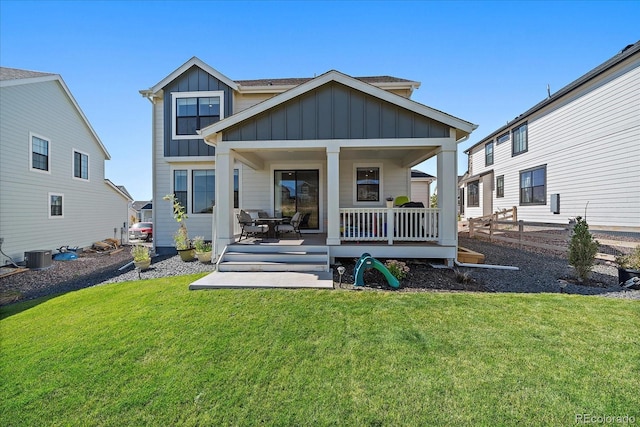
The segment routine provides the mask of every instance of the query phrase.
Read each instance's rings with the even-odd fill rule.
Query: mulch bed
[[[333,269],[335,284],[342,289],[379,290],[405,292],[419,292],[440,290],[447,291],[462,291],[491,292],[486,288],[477,282],[467,274],[461,272],[454,269],[432,267],[430,263],[422,260],[405,260],[410,270],[405,278],[400,281],[400,287],[396,289],[390,286],[382,273],[374,268],[370,268],[364,271],[363,277],[365,286],[354,286],[355,267],[357,259],[343,259],[337,259]],[[346,268],[340,285],[340,278],[336,265],[341,265]],[[442,261],[434,261],[435,266]],[[379,259],[383,263],[387,260]]]

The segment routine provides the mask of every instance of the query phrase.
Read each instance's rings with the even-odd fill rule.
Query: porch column
[[[327,236],[326,245],[340,245],[340,224],[339,201],[339,162],[340,146],[336,144],[332,144],[326,147],[327,155],[327,177],[326,181],[327,195]]]
[[[234,180],[233,173],[234,159],[229,149],[219,144],[216,148],[215,163],[215,191],[216,199],[215,214],[213,214],[215,243],[216,251],[216,256],[220,254],[226,245],[234,242],[235,238],[233,232],[233,224],[234,219],[233,214],[233,184]]]
[[[448,246],[457,246],[457,213],[456,209],[457,195],[457,144],[453,140],[452,143],[443,146],[437,156],[437,193],[439,213],[439,225],[438,244]]]

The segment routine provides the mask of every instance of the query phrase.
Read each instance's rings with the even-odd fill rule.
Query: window
[[[74,170],[73,174],[74,178],[77,178],[87,180],[89,179],[88,172],[89,167],[88,160],[89,158],[87,154],[77,151],[73,151],[73,164]]]
[[[224,118],[224,91],[208,91],[206,92],[180,92],[172,93],[173,139],[186,139],[201,138],[196,132]]]
[[[496,177],[496,198],[500,198],[504,197],[504,175],[503,175]]]
[[[380,201],[380,167],[356,167],[356,186],[357,202],[367,202]]]
[[[485,166],[489,166],[493,164],[494,162],[494,145],[493,140],[485,145]]]
[[[30,148],[31,157],[30,166],[32,170],[50,172],[50,141],[32,134],[30,134],[30,140],[31,150]]]
[[[546,205],[546,165],[520,172],[520,205]]]
[[[63,195],[61,194],[49,193],[49,218],[63,218]]]
[[[512,130],[512,156],[514,156],[528,151],[528,139],[527,124],[525,123],[517,128]]]
[[[211,169],[194,169],[190,171],[191,173],[191,181],[188,180],[189,174],[189,170],[174,170],[174,194],[176,198],[185,209],[185,210],[194,214],[207,213],[212,213],[215,202],[215,170]],[[239,208],[239,169],[234,169],[233,197],[234,208]],[[189,207],[188,203],[189,199],[191,203]]]
[[[215,202],[215,175],[214,170],[193,170],[192,175],[193,188],[192,197],[192,213],[212,213]]]
[[[467,184],[467,207],[479,207],[479,180],[476,180]]]
[[[499,145],[509,140],[509,134],[508,132],[501,135],[497,138],[497,144]]]
[[[174,170],[174,194],[178,202],[187,210],[187,190],[188,192],[187,183],[187,170]]]

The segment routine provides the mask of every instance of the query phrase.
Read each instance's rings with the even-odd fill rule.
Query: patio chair
[[[276,227],[276,235],[278,236],[282,233],[287,233],[292,232],[301,237],[300,229],[299,228],[301,220],[301,216],[300,212],[296,212],[289,223],[278,224]]]
[[[242,209],[239,214],[237,214],[238,221],[241,226],[241,233],[240,237],[238,241],[242,240],[243,235],[248,238],[251,235],[255,236],[259,234],[263,236],[267,233],[268,229],[268,225],[264,224],[256,224],[255,220],[251,218],[249,214]]]

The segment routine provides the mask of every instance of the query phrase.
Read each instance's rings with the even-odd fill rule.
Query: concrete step
[[[299,252],[285,253],[251,253],[227,252],[224,257],[224,261],[262,262],[290,262],[294,263],[305,262],[326,262],[327,258],[327,253],[303,253]]]
[[[278,262],[270,261],[248,261],[223,261],[218,264],[217,270],[221,272],[307,272],[319,272],[328,271],[326,262],[305,262],[307,261],[293,263],[289,261]]]
[[[226,248],[224,255],[217,265],[218,271],[223,272],[329,272],[329,259],[328,248],[324,246],[278,245],[231,245]]]

